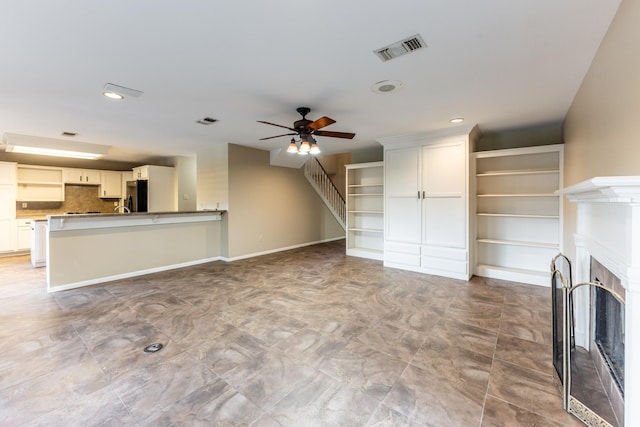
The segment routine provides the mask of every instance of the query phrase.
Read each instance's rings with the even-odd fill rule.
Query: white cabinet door
[[[423,192],[422,205],[422,241],[423,245],[465,248],[467,238],[466,215],[466,184],[467,177],[465,157],[465,141],[455,142],[422,147],[422,188]]]
[[[134,180],[147,179],[149,179],[149,169],[148,165],[144,165],[146,166],[142,166],[134,168],[133,169],[133,176]]]
[[[385,154],[385,204],[386,232],[385,239],[391,241],[413,243],[420,243],[420,228],[419,169],[419,147],[386,150]]]
[[[30,249],[31,243],[31,232],[32,220],[27,220],[21,219],[17,221],[17,250],[25,250]]]
[[[99,170],[84,170],[84,176],[85,184],[95,185],[99,185],[101,182],[101,171]]]
[[[122,198],[122,173],[113,171],[102,171],[101,175],[100,188],[100,198]]]
[[[100,185],[101,171],[97,170],[93,170],[70,168],[66,168],[64,171],[64,182],[70,184]]]
[[[84,177],[83,172],[85,172],[81,169],[74,169],[66,168],[68,169],[64,169],[64,181],[65,183],[76,184],[80,184],[84,183],[83,180]]]

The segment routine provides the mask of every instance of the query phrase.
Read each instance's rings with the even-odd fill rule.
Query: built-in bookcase
[[[346,165],[346,198],[347,218],[346,249],[347,255],[382,260],[384,247],[384,183],[383,162],[373,162],[358,164]]]
[[[561,223],[562,206],[560,196],[556,193],[562,186],[563,145],[542,146],[480,152],[475,153],[476,189],[476,230],[475,275],[549,286],[549,265],[551,258],[559,252],[561,244]]]

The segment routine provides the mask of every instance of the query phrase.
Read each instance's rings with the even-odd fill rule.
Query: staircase
[[[304,175],[322,199],[343,229],[346,230],[346,204],[344,199],[340,194],[332,181],[318,160],[314,157],[310,156],[304,165]]]

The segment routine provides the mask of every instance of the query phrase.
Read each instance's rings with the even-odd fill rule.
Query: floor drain
[[[149,345],[144,348],[144,352],[147,353],[154,353],[162,349],[163,347],[164,346],[160,343],[156,343]]]

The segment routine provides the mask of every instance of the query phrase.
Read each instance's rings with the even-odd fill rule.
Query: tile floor
[[[577,426],[581,424],[562,410],[560,395],[552,379],[550,360],[550,296],[547,288],[479,278],[466,282],[381,267],[380,262],[344,256],[344,241],[339,241],[230,263],[218,262],[47,295],[44,269],[32,269],[26,256],[0,259],[0,426],[88,426],[171,425],[198,426]],[[165,345],[159,353],[145,354],[142,348],[157,341]]]

